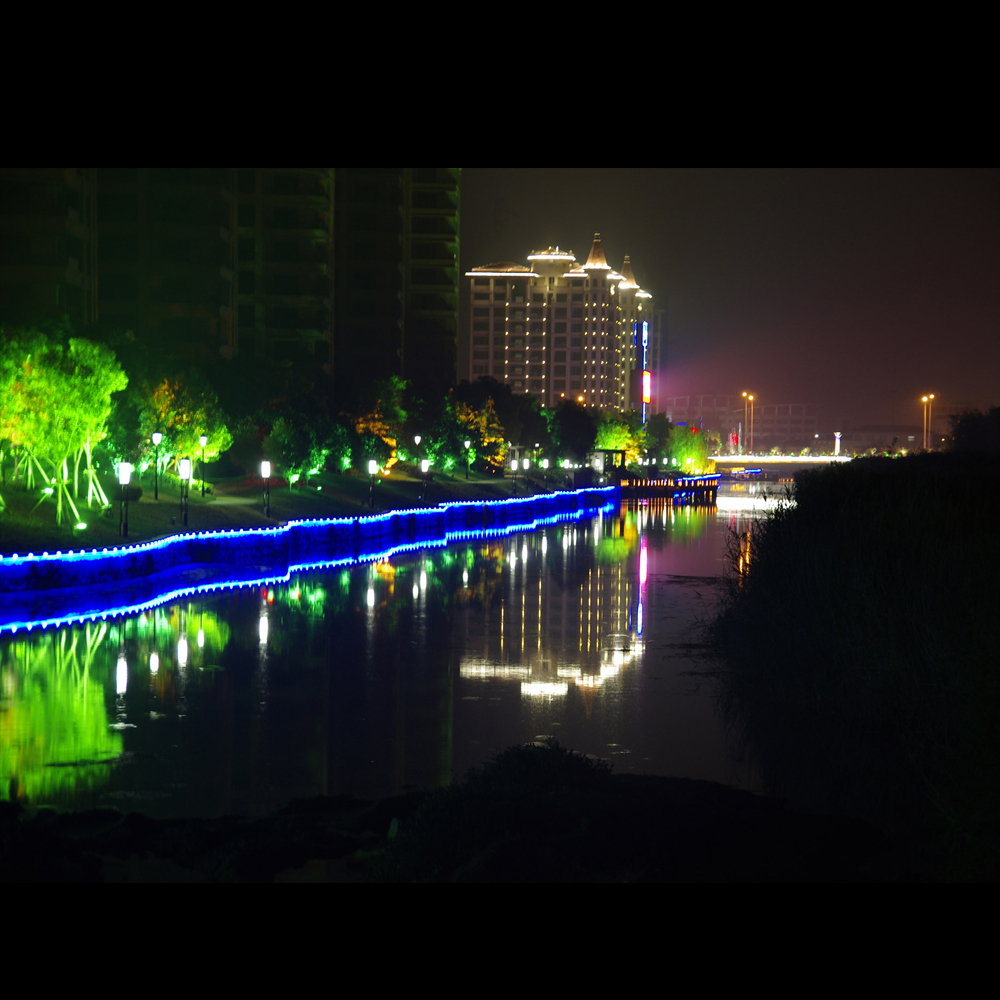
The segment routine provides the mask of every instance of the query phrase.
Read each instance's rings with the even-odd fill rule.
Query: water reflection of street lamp
[[[119,464],[118,479],[120,486],[120,537],[128,538],[128,491],[132,466],[128,462],[123,462]]]
[[[374,487],[378,470],[378,464],[376,460],[373,459],[368,462],[368,470],[370,477],[370,509],[374,509]]]
[[[471,440],[469,439],[465,439],[464,444],[466,451],[467,456],[467,460],[466,479],[469,479],[470,452]]]
[[[263,460],[261,463],[262,489],[263,493],[263,503],[265,516],[269,518],[269,481],[271,474],[271,463],[267,460]]]
[[[181,494],[180,499],[181,506],[182,522],[185,527],[188,525],[188,514],[189,488],[191,473],[191,462],[189,458],[182,458],[179,462],[180,490]]]
[[[202,434],[199,439],[202,451],[201,464],[202,479],[201,482],[201,494],[204,499],[205,493],[205,467],[205,449],[208,439],[206,435]]]
[[[162,434],[158,431],[152,433],[151,440],[154,446],[154,500],[158,500],[158,464],[159,446],[162,440]]]

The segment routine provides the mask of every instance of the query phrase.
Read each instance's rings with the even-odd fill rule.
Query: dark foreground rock
[[[58,814],[44,810],[29,818],[16,804],[0,803],[0,880],[9,882],[194,881],[231,882],[316,881],[607,882],[867,882],[920,880],[881,833],[861,821],[800,813],[775,800],[708,782],[658,777],[616,776],[557,747],[509,749],[494,763],[453,788],[369,803],[343,797],[299,800],[264,820],[232,818],[159,821],[111,810]]]

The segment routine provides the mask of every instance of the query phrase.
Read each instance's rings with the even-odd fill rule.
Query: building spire
[[[602,247],[600,233],[595,232],[592,246],[587,260],[584,265],[584,269],[595,269],[612,270],[608,264]]]
[[[625,255],[624,261],[621,272],[623,280],[618,287],[627,288],[637,288],[639,287],[635,279],[631,264],[629,255]]]

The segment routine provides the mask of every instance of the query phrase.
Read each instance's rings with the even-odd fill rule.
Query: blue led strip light
[[[352,518],[292,521],[282,527],[191,533],[118,549],[0,557],[0,631],[52,626],[135,613],[185,595],[287,581],[292,572],[364,563],[423,548],[445,546],[455,541],[529,531],[562,521],[576,520],[600,510],[613,510],[617,489],[608,487],[497,501],[449,503],[437,507]]]

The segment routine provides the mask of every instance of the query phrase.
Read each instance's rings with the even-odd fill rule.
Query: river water
[[[719,509],[642,505],[528,533],[466,541],[365,565],[293,576],[288,582],[176,600],[131,617],[0,635],[0,797],[65,808],[112,806],[160,817],[266,814],[299,796],[348,794],[369,799],[449,783],[511,744],[555,737],[562,745],[609,760],[616,772],[676,775],[752,787],[750,771],[732,761],[704,672],[709,665],[699,628],[713,616],[730,533],[759,512],[720,498]]]

